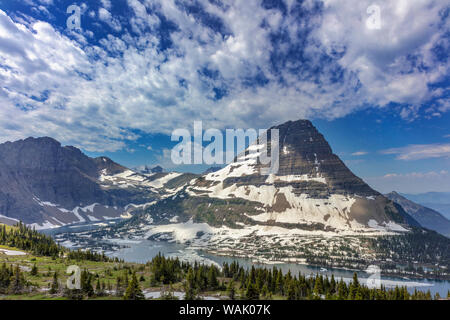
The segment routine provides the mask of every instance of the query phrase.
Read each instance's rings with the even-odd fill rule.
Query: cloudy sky
[[[170,133],[176,128],[191,128],[194,120],[202,120],[205,128],[266,128],[285,121],[303,118],[311,119],[350,168],[380,191],[398,190],[404,192],[450,191],[450,124],[449,72],[450,9],[446,0],[346,1],[331,0],[235,1],[201,0],[196,1],[172,0],[0,0],[0,142],[16,140],[30,136],[51,136],[65,144],[75,145],[90,155],[106,155],[130,167],[160,163],[169,168]],[[74,12],[67,13],[68,7],[74,4],[80,9],[80,29],[68,29],[67,22]]]

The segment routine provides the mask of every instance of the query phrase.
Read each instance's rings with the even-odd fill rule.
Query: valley
[[[222,267],[215,261],[220,257],[239,259],[262,265],[294,265],[337,270],[351,270],[361,272],[376,265],[382,276],[412,279],[432,279],[448,281],[450,277],[450,239],[428,228],[443,225],[445,217],[426,211],[411,211],[415,206],[395,198],[391,199],[373,189],[353,173],[332,151],[328,143],[309,120],[298,120],[285,123],[271,128],[280,132],[279,172],[264,174],[267,165],[258,162],[256,157],[263,147],[272,150],[271,139],[266,140],[266,145],[257,140],[225,167],[199,174],[165,172],[161,167],[130,170],[105,157],[89,158],[76,148],[62,146],[51,138],[28,139],[0,146],[0,159],[6,166],[0,167],[5,184],[17,184],[14,194],[4,188],[0,190],[0,207],[5,209],[3,216],[14,221],[23,220],[29,226],[50,235],[62,246],[70,250],[87,250],[111,257],[117,257],[122,252],[148,244],[156,247],[179,246],[178,256],[185,256],[186,263],[192,263],[196,260]],[[150,247],[152,254],[135,257],[128,262],[146,262],[157,256]],[[30,149],[38,153],[31,164],[16,161],[29,155]],[[42,181],[31,177],[45,177]],[[22,215],[25,207],[28,214]],[[207,259],[205,255],[216,258]]]

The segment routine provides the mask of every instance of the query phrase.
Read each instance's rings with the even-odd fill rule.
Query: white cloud
[[[428,84],[444,77],[448,73],[449,65],[445,62],[440,62],[431,54],[430,49],[440,41],[445,28],[440,28],[440,12],[447,7],[444,2],[423,0],[411,1],[406,0],[390,1],[376,1],[381,10],[381,30],[372,30],[362,26],[361,22],[366,21],[368,17],[366,9],[373,4],[372,0],[353,2],[345,2],[334,0],[326,0],[325,5],[325,13],[322,26],[317,30],[317,35],[321,40],[327,50],[340,49],[345,53],[339,61],[342,66],[357,73],[360,80],[367,91],[369,102],[381,105],[385,105],[392,101],[403,103],[415,103],[424,101],[433,93],[427,88]],[[430,67],[429,71],[424,73],[421,69],[425,66]],[[414,59],[407,59],[408,55]]]
[[[220,32],[209,27],[193,14],[187,13],[176,0],[149,1],[127,0],[133,14],[129,19],[132,31],[128,32],[111,13],[110,1],[101,1],[102,7],[97,11],[99,18],[116,31],[123,29],[120,38],[109,34],[96,45],[91,45],[86,39],[93,32],[69,38],[46,22],[14,20],[0,10],[0,115],[1,141],[34,136],[48,135],[91,151],[115,150],[125,148],[128,140],[135,140],[138,135],[132,132],[169,133],[176,128],[191,126],[194,120],[203,120],[206,127],[247,127],[264,128],[287,120],[317,117],[334,118],[343,116],[368,104],[383,106],[390,102],[420,104],[431,96],[438,98],[446,93],[429,89],[428,85],[440,80],[448,71],[448,66],[436,60],[431,52],[434,45],[440,41],[443,28],[437,28],[439,11],[443,4],[438,1],[380,1],[384,23],[380,32],[365,30],[365,14],[369,1],[353,3],[325,1],[323,17],[318,14],[313,1],[289,2],[287,17],[276,10],[266,10],[256,1],[224,1],[217,5],[209,1],[200,1],[204,10],[222,26]],[[166,40],[174,44],[169,50],[160,50],[161,40],[157,31],[161,22],[155,11],[178,27]],[[420,69],[407,59],[407,55],[413,55],[418,63],[426,68]],[[300,19],[294,13],[301,9],[305,12],[305,19]],[[262,80],[259,86],[248,86],[255,79]],[[445,110],[445,101],[435,107]],[[224,91],[223,97],[217,95],[218,88]],[[280,40],[276,45],[271,40],[272,36]],[[323,60],[325,52],[332,58]],[[301,57],[294,55],[303,50]]]
[[[117,32],[121,31],[122,29],[120,22],[116,19],[112,17],[111,13],[106,9],[104,8],[100,8],[98,12],[99,19],[104,22],[106,23],[113,29]]]
[[[105,9],[110,10],[111,8],[111,1],[109,0],[100,0],[102,4]]]
[[[450,191],[450,175],[448,171],[442,170],[443,171],[418,172],[414,172],[403,174],[392,173],[379,177],[371,177],[363,179],[376,190],[385,193],[392,191],[396,191],[406,193],[419,193],[436,191],[441,192],[446,192]]]
[[[364,151],[358,151],[351,154],[353,156],[363,156],[368,154],[368,152]]]
[[[392,154],[396,155],[396,159],[401,160],[416,160],[432,158],[450,158],[450,144],[425,144],[423,145],[409,145],[405,147],[387,149],[382,151],[383,154]]]

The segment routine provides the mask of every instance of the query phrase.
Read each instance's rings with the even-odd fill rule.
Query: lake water
[[[192,261],[196,260],[200,262],[209,264],[213,263],[221,267],[224,262],[230,263],[236,261],[245,268],[251,268],[252,264],[258,267],[272,268],[274,265],[285,273],[290,270],[293,275],[300,273],[307,275],[319,273],[330,277],[333,273],[336,280],[343,278],[347,283],[351,280],[355,271],[349,270],[328,268],[327,270],[319,267],[300,264],[286,263],[265,264],[253,263],[250,259],[220,256],[212,255],[205,252],[189,249],[184,245],[171,242],[165,242],[146,240],[140,241],[119,241],[119,243],[128,247],[112,252],[106,253],[110,256],[121,258],[129,262],[133,262],[144,263],[150,260],[159,253],[169,257],[177,257],[182,260],[187,261]],[[450,282],[446,281],[419,279],[408,279],[392,277],[381,277],[381,283],[388,288],[397,286],[407,286],[408,290],[413,293],[414,289],[425,291],[430,290],[433,295],[437,292],[443,297],[447,297],[447,291],[450,290]],[[357,273],[361,283],[365,283],[368,278],[372,275],[359,270]]]
[[[252,264],[258,267],[272,268],[274,265],[285,273],[290,270],[293,275],[300,273],[307,275],[319,273],[330,277],[333,273],[336,280],[342,278],[347,282],[351,281],[354,271],[350,270],[329,268],[325,269],[318,267],[301,264],[287,263],[264,264],[254,263],[250,259],[220,256],[213,255],[202,251],[190,249],[185,245],[172,242],[167,242],[147,240],[123,240],[117,239],[112,242],[125,247],[115,251],[105,252],[108,256],[120,258],[128,262],[146,263],[159,253],[169,257],[177,257],[181,260],[192,262],[197,261],[208,264],[215,264],[220,267],[225,262],[229,263],[236,261],[245,268],[251,268]],[[381,283],[388,288],[397,286],[407,286],[408,291],[412,292],[416,289],[422,291],[430,290],[433,296],[437,291],[442,297],[446,297],[449,289],[450,291],[450,281],[431,280],[423,279],[408,279],[393,277],[381,277]],[[45,231],[45,233],[55,236],[60,233],[68,233],[85,231],[98,229],[100,226],[104,226],[104,222],[94,224],[81,224],[77,226],[69,226]],[[360,282],[364,284],[371,274],[361,271],[357,272]],[[118,221],[110,221],[106,224],[113,224]]]

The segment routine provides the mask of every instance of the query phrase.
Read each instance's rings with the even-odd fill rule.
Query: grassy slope
[[[38,256],[32,254],[12,256],[0,253],[0,264],[6,263],[7,266],[13,265],[14,266],[19,265],[24,273],[27,281],[31,282],[34,288],[33,292],[28,294],[10,296],[0,295],[0,299],[8,299],[19,300],[24,299],[29,300],[64,299],[64,298],[48,294],[45,290],[50,287],[53,279],[53,274],[56,270],[58,274],[59,282],[64,286],[70,274],[66,274],[67,266],[76,265],[82,270],[86,269],[91,273],[98,276],[100,281],[115,288],[116,280],[118,276],[123,276],[125,270],[131,268],[136,271],[138,279],[142,276],[146,279],[139,284],[143,290],[149,289],[155,291],[162,288],[156,287],[150,288],[150,267],[143,264],[130,263],[102,262],[70,260],[66,258],[59,258],[53,259],[52,257]],[[38,269],[38,276],[32,276],[29,272],[35,263]],[[24,252],[27,251],[7,246],[0,245],[0,248]],[[111,296],[96,298],[99,299],[120,299],[119,297]],[[173,285],[174,289],[181,289],[182,283]],[[11,230],[15,227],[6,226],[7,231]],[[96,285],[97,278],[94,278],[93,285]]]
[[[10,298],[17,299],[28,297],[32,299],[45,299],[52,298],[52,296],[42,291],[46,288],[50,287],[54,272],[57,271],[60,283],[65,284],[69,275],[65,273],[69,265],[78,265],[82,270],[86,269],[92,273],[99,275],[100,281],[109,282],[114,287],[117,276],[123,274],[124,270],[114,270],[114,268],[119,269],[125,265],[130,267],[133,266],[139,271],[139,265],[134,264],[126,263],[126,264],[107,262],[79,261],[58,258],[54,260],[50,257],[35,256],[30,254],[19,256],[10,256],[0,253],[0,264],[6,263],[8,265],[19,265],[25,273],[26,279],[38,288],[34,294],[10,297],[0,296],[0,299]],[[35,263],[39,271],[37,276],[32,276],[28,270],[32,270],[31,269]],[[147,281],[149,277],[148,267],[147,270],[137,272],[138,277],[143,274]],[[2,246],[5,249],[24,251],[13,248]],[[107,270],[112,272],[107,274]],[[141,267],[145,265],[140,265]]]

